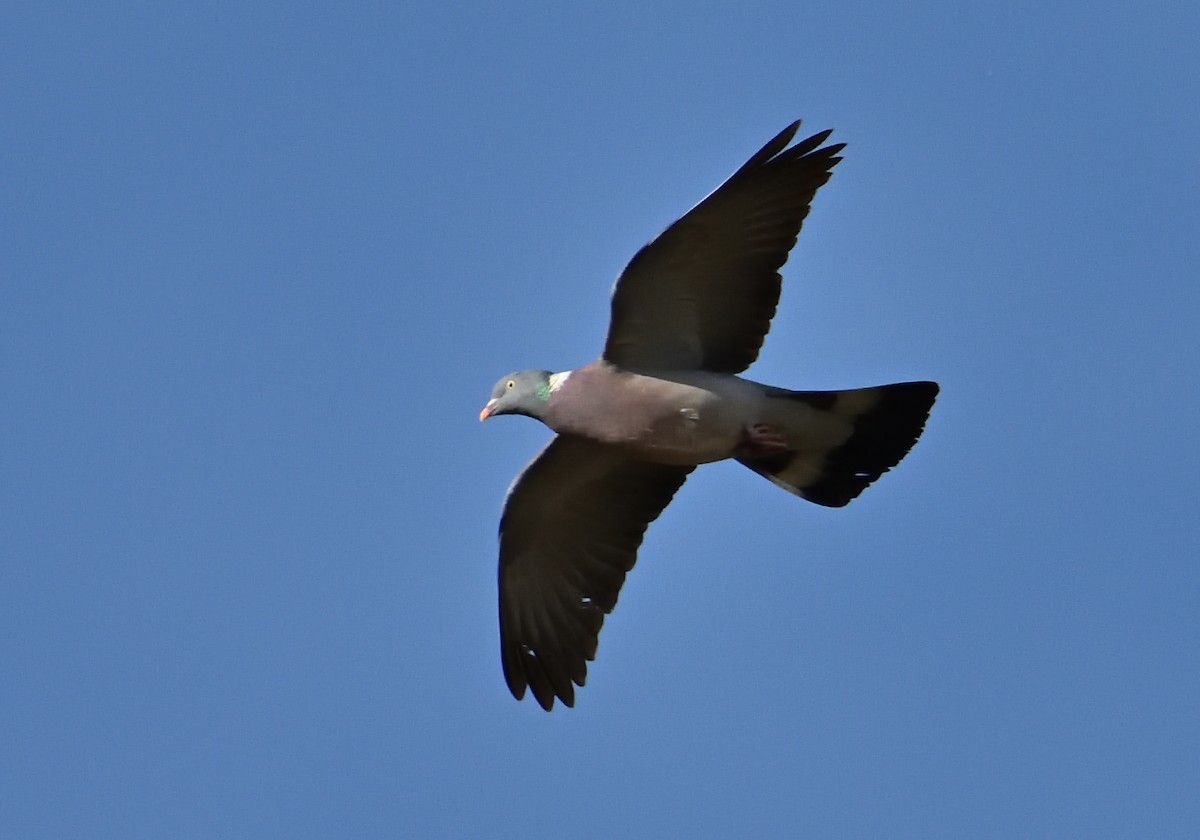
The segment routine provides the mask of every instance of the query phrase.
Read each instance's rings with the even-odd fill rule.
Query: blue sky
[[[414,837],[1188,837],[1200,822],[1200,528],[1197,524],[1197,195],[1200,191],[1200,13],[1194,3],[657,4],[121,4],[120,9],[15,3],[0,33],[0,566],[0,837]],[[630,256],[796,117],[850,144],[786,268],[784,298],[753,378],[791,388],[840,388],[932,377],[944,388],[923,440],[903,464],[842,511],[809,506],[732,463],[701,468],[650,531],[575,709],[546,713],[509,697],[500,674],[495,603],[496,524],[508,482],[549,435],[532,420],[476,421],[494,379],[516,367],[570,368],[595,358],[604,340],[609,285]]]

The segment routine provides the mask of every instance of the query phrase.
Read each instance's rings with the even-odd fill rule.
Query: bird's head
[[[480,413],[480,421],[485,420],[492,416],[506,414],[520,414],[540,419],[551,392],[551,372],[540,370],[525,370],[510,374],[500,379],[494,387],[490,398]]]

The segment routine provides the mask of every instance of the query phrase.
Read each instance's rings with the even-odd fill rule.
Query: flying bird
[[[528,689],[547,712],[557,699],[573,707],[576,686],[583,687],[604,619],[613,610],[649,523],[656,519],[696,465],[733,458],[792,494],[824,506],[844,506],[908,453],[921,433],[939,388],[933,381],[908,382],[842,391],[794,391],[762,384],[737,376],[757,358],[781,294],[780,270],[795,242],[816,191],[827,182],[845,144],[824,145],[832,131],[822,131],[788,148],[800,125],[798,120],[779,133],[720,186],[635,255],[615,283],[608,336],[600,359],[573,371],[522,370],[499,379],[479,418],[515,413],[539,419],[557,434],[512,483],[505,501],[499,532],[499,614],[502,667],[509,690],[519,701]]]

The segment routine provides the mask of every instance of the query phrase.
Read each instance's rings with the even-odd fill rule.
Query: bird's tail
[[[934,382],[907,382],[868,388],[840,391],[791,391],[768,387],[765,423],[781,434],[788,445],[788,450],[767,455],[738,458],[740,462],[784,489],[815,503],[833,507],[844,506],[906,455],[919,438],[940,387]]]

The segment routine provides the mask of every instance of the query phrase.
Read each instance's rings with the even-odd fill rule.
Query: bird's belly
[[[729,458],[740,442],[743,428],[737,418],[731,416],[716,399],[704,398],[657,413],[623,444],[640,459],[657,463],[680,465],[695,465]]]

